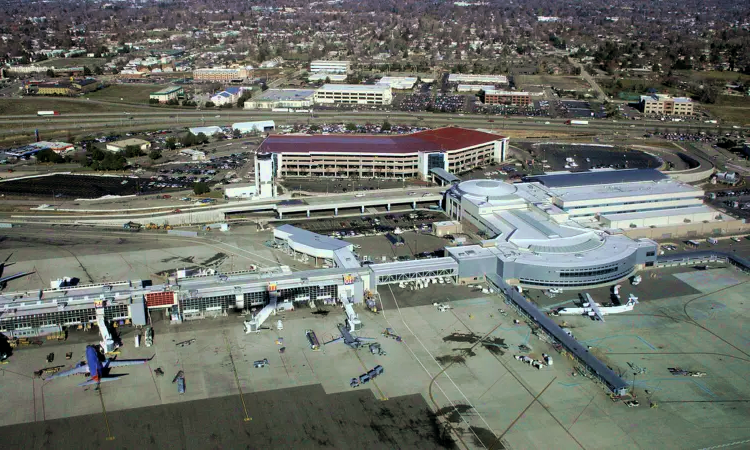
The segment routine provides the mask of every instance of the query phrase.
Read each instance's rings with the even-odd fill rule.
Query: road
[[[584,66],[579,62],[571,60],[581,71],[581,75],[589,84],[594,90],[597,94],[597,98],[600,100],[605,100],[608,98],[603,90],[594,79],[586,70]]]

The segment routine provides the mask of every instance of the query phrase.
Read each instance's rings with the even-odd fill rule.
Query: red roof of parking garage
[[[288,153],[330,153],[334,152],[365,153],[384,153],[403,154],[421,151],[447,151],[456,150],[488,143],[505,138],[503,136],[475,130],[455,127],[442,128],[401,135],[358,135],[350,134],[310,135],[271,135],[266,138],[259,148],[259,152]]]

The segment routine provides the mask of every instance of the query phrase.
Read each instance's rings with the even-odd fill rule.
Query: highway
[[[203,111],[166,110],[128,113],[67,114],[51,117],[39,117],[35,115],[0,116],[0,135],[14,135],[32,132],[36,129],[43,131],[81,131],[86,132],[114,128],[134,130],[213,125],[226,126],[242,121],[273,120],[279,125],[301,123],[319,124],[353,122],[362,124],[377,123],[387,120],[394,124],[400,124],[432,127],[454,125],[476,128],[486,128],[502,133],[502,130],[545,130],[558,131],[575,129],[582,133],[609,131],[645,133],[656,129],[686,132],[718,132],[720,126],[698,122],[678,122],[610,120],[590,120],[590,125],[572,126],[563,124],[567,119],[491,116],[476,114],[415,113],[396,111],[368,111],[354,112],[346,110],[316,110],[314,114],[261,111],[229,111],[225,110]]]

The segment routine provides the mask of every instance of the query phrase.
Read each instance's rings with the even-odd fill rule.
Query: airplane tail
[[[108,377],[97,380],[90,378],[85,382],[77,385],[80,387],[82,387],[92,385],[97,385],[104,382],[114,381],[118,380],[123,377],[119,376],[115,376],[117,377]]]

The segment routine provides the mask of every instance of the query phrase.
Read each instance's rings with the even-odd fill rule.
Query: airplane
[[[625,305],[607,307],[603,307],[595,302],[583,302],[582,307],[572,308],[566,308],[560,309],[557,313],[561,315],[587,315],[598,320],[604,321],[602,316],[610,314],[615,314],[632,311],[639,298],[630,293],[628,301]]]
[[[122,378],[122,376],[109,376],[109,370],[114,367],[118,367],[148,363],[152,358],[146,359],[124,360],[115,360],[105,359],[103,363],[100,358],[100,353],[96,346],[90,345],[86,347],[86,362],[81,362],[73,368],[63,372],[59,372],[49,377],[45,378],[45,381],[77,374],[86,374],[90,377],[83,383],[77,385],[81,387],[96,384],[97,386],[102,382],[113,381]]]
[[[338,324],[337,326],[341,334],[340,337],[324,343],[326,345],[337,342],[342,341],[348,346],[354,349],[356,349],[365,344],[361,341],[371,340],[375,340],[374,338],[358,337],[353,336],[350,332],[348,328],[343,324]]]
[[[0,278],[0,290],[3,290],[7,286],[7,282],[12,280],[26,276],[36,272],[20,272],[15,274]],[[7,261],[12,257],[12,252],[0,265],[0,277],[3,273],[5,268],[16,263],[7,263]]]

